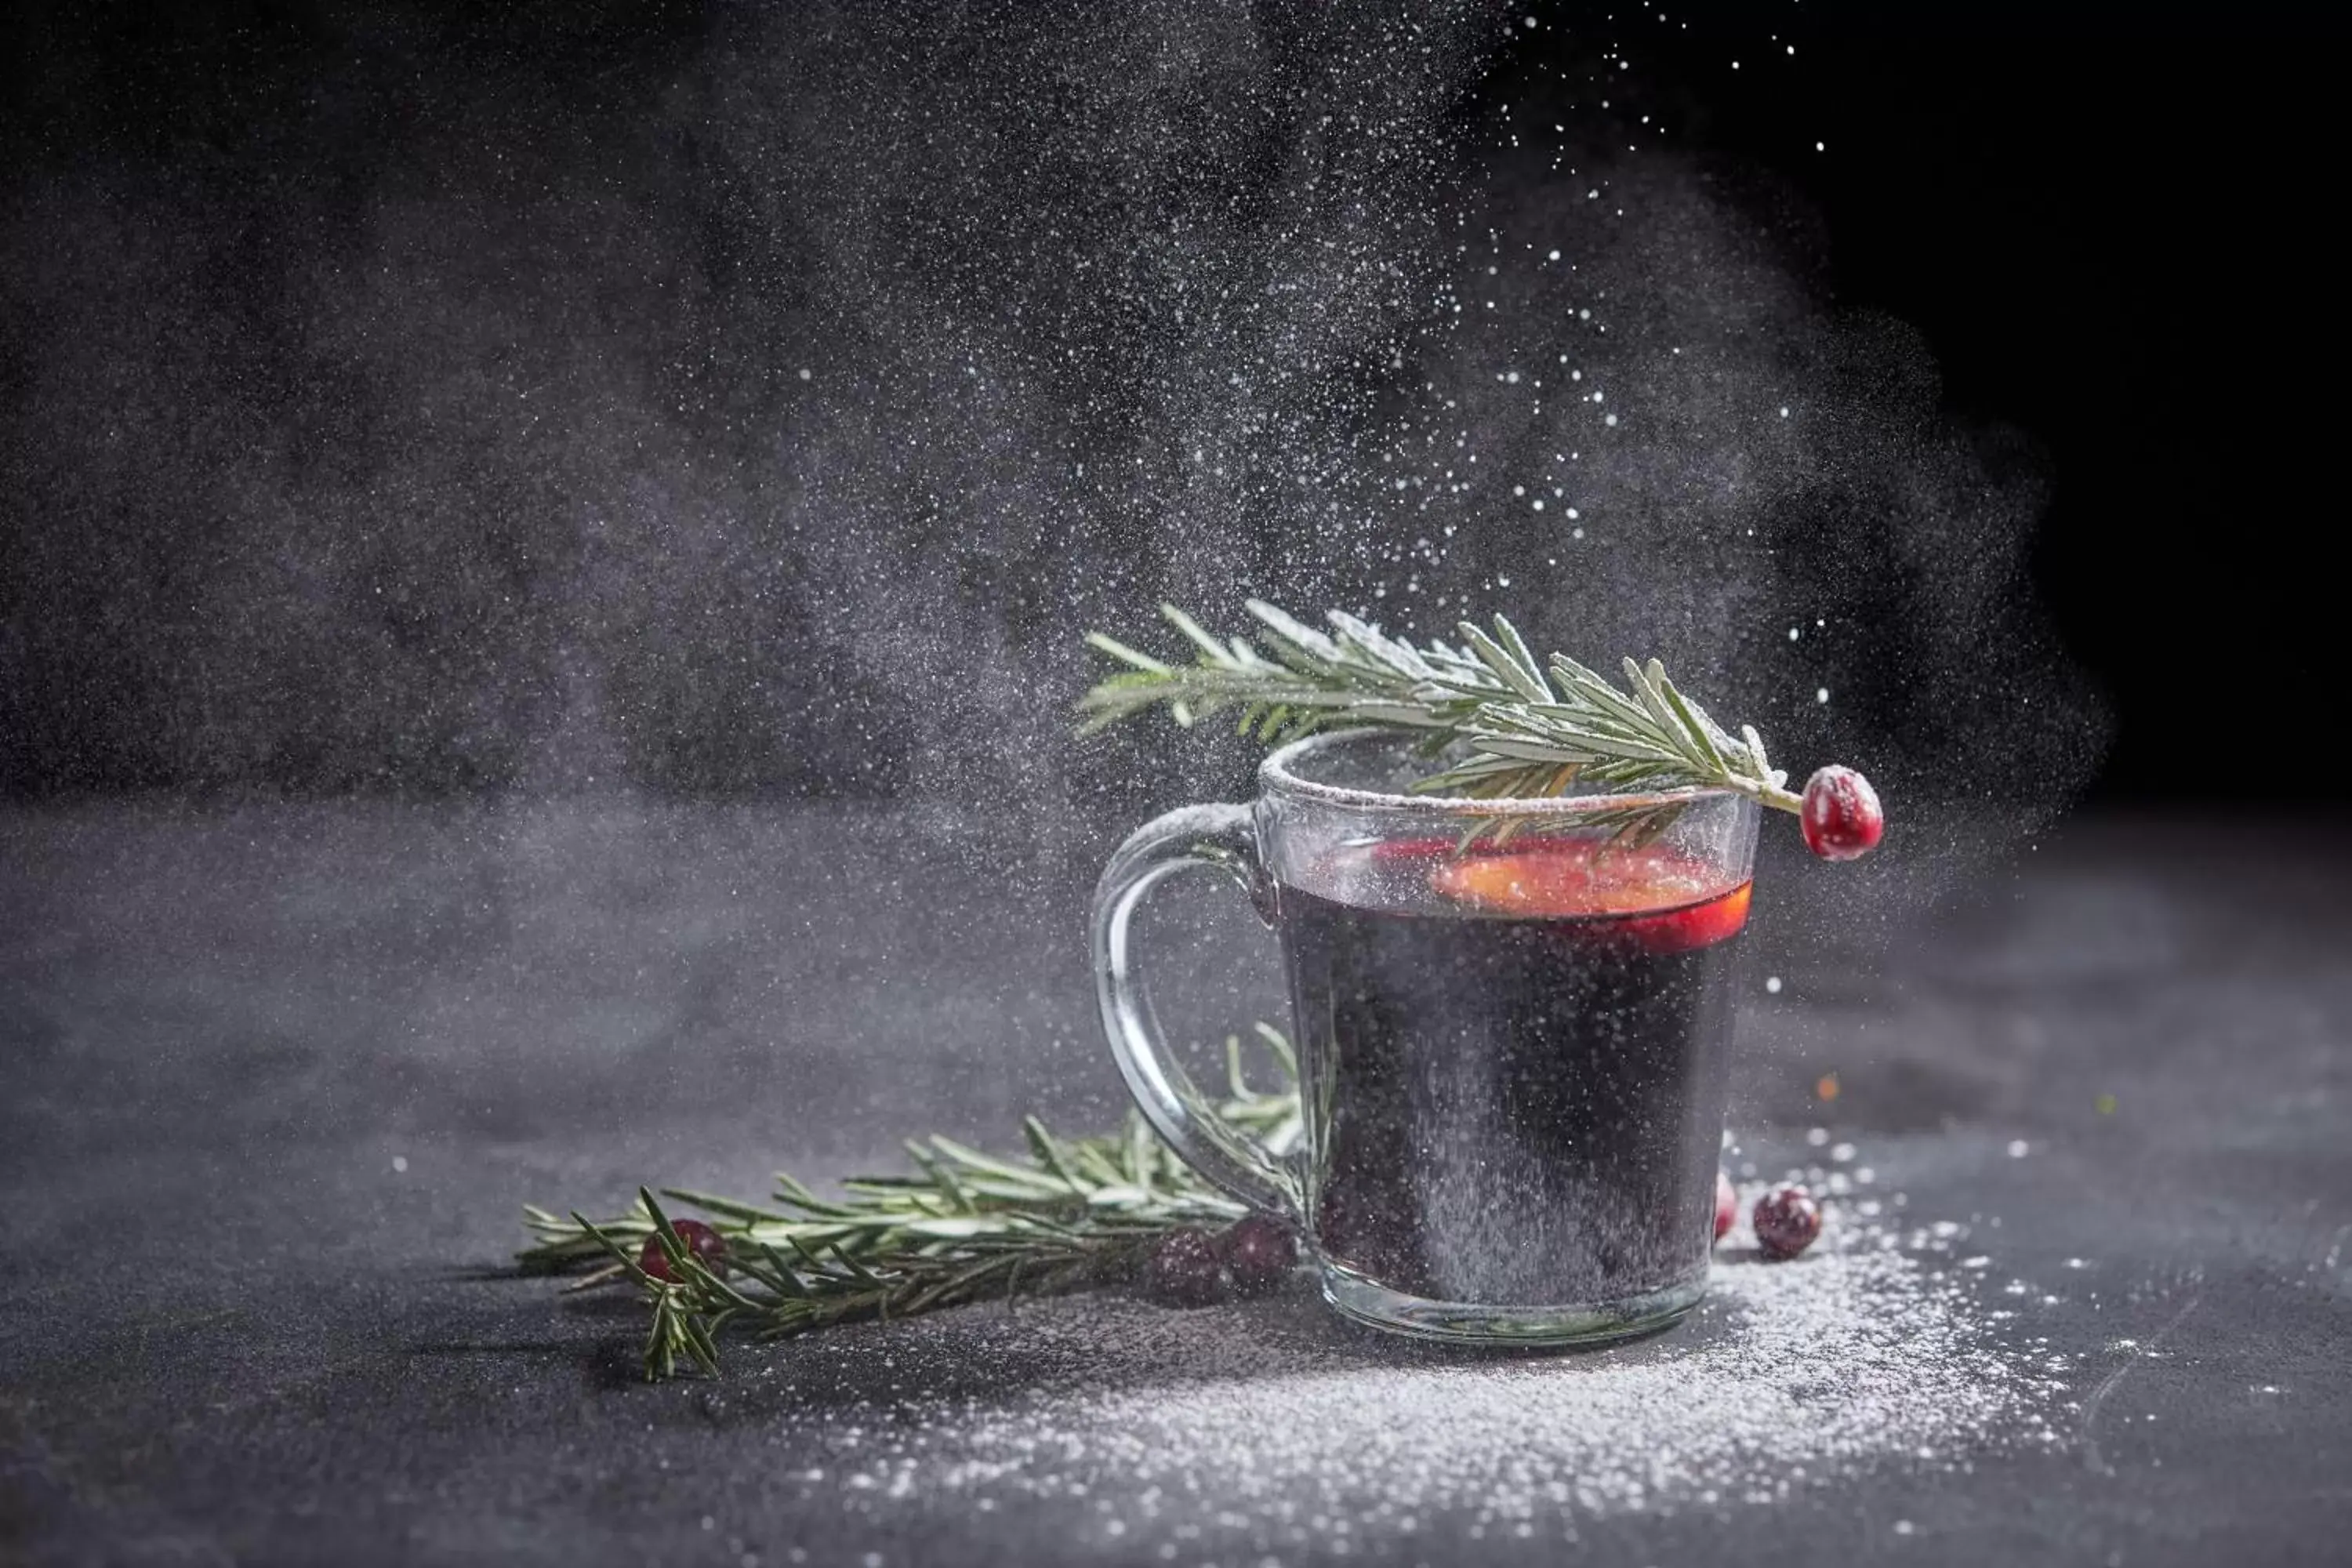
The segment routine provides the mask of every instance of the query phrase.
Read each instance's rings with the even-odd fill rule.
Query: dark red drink
[[[1344,900],[1282,887],[1278,923],[1288,959],[1313,1151],[1309,1227],[1329,1264],[1378,1288],[1430,1301],[1538,1306],[1614,1302],[1690,1287],[1705,1271],[1710,1246],[1725,1089],[1728,983],[1750,886],[1663,846],[1624,849],[1588,837],[1528,840],[1458,854],[1451,839],[1342,848],[1314,879]]]

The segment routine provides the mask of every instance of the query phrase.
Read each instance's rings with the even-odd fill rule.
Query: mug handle
[[[1169,812],[1135,832],[1116,851],[1098,882],[1092,908],[1092,955],[1103,1029],[1125,1082],[1146,1120],[1183,1162],[1206,1180],[1249,1206],[1297,1225],[1303,1208],[1297,1178],[1284,1162],[1223,1119],[1181,1066],[1168,1054],[1147,985],[1135,966],[1130,940],[1130,921],[1145,895],[1159,883],[1184,870],[1214,869],[1240,886],[1270,925],[1274,884],[1262,861],[1251,806],[1225,804],[1186,806]]]

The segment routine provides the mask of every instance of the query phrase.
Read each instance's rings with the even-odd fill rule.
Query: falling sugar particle
[[[404,1155],[394,1154],[391,1160],[391,1168],[396,1173],[405,1173],[409,1168],[409,1163]]]
[[[1768,994],[1780,994],[1783,988],[1783,980],[1777,975],[1767,976],[1765,983],[1765,988]]]
[[[2007,1152],[2010,1158],[2018,1159],[2026,1157],[2030,1151],[2029,1143],[2024,1139],[2011,1141],[2007,1146]]]
[[[1831,693],[1829,689],[1825,687],[1817,688],[1816,696],[1816,704],[1826,704],[1830,700]]]

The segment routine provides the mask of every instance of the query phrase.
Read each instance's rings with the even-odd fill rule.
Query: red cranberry
[[[1811,776],[1801,796],[1801,822],[1807,845],[1817,856],[1832,860],[1849,860],[1864,855],[1878,844],[1884,832],[1884,814],[1874,788],[1861,773],[1840,764],[1822,767]]]
[[[1236,1289],[1244,1292],[1265,1290],[1279,1283],[1296,1265],[1297,1254],[1295,1241],[1289,1229],[1273,1219],[1255,1215],[1241,1220],[1225,1232],[1222,1241],[1223,1258]]]
[[[723,1271],[726,1257],[726,1245],[723,1237],[709,1225],[693,1219],[674,1220],[672,1227],[680,1240],[699,1262],[714,1272]],[[640,1251],[639,1266],[650,1278],[668,1282],[672,1278],[669,1261],[657,1235],[648,1235]]]
[[[1738,1205],[1738,1194],[1727,1175],[1719,1169],[1716,1197],[1714,1226],[1714,1237],[1717,1242],[1726,1235],[1735,1222]]]
[[[1768,1258],[1790,1259],[1803,1252],[1818,1237],[1822,1228],[1822,1214],[1818,1204],[1802,1186],[1787,1185],[1769,1193],[1759,1200],[1751,1215],[1759,1249]]]
[[[1145,1262],[1144,1281],[1150,1294],[1167,1304],[1181,1306],[1203,1306],[1221,1300],[1225,1293],[1224,1265],[1215,1243],[1206,1234],[1194,1230],[1177,1230],[1159,1240]]]

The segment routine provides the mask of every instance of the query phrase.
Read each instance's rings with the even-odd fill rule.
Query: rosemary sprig
[[[845,1321],[898,1318],[975,1301],[1055,1294],[1112,1282],[1129,1273],[1150,1243],[1176,1229],[1218,1227],[1243,1216],[1244,1206],[1201,1181],[1131,1112],[1118,1133],[1059,1139],[1033,1116],[1025,1120],[1026,1156],[995,1157],[939,1135],[907,1144],[911,1172],[845,1179],[840,1198],[826,1198],[782,1172],[770,1202],[756,1204],[683,1189],[641,1190],[630,1212],[601,1220],[527,1206],[526,1222],[536,1241],[517,1258],[533,1271],[582,1273],[573,1289],[630,1284],[646,1295],[652,1314],[643,1359],[648,1380],[674,1375],[682,1361],[715,1373],[721,1335],[738,1331],[770,1340]],[[1257,1137],[1277,1158],[1296,1148],[1302,1135],[1295,1054],[1279,1030],[1257,1026],[1283,1081],[1265,1092],[1245,1081],[1239,1037],[1226,1040],[1229,1096],[1216,1108],[1227,1121]],[[710,1268],[680,1237],[663,1200],[698,1211],[726,1241],[725,1272]],[[669,1278],[658,1279],[639,1265],[648,1237],[655,1237]]]
[[[1218,638],[1173,605],[1161,612],[1196,650],[1192,664],[1167,663],[1099,632],[1086,640],[1127,668],[1092,687],[1079,703],[1085,734],[1163,704],[1181,726],[1238,710],[1240,731],[1268,744],[1333,728],[1370,725],[1422,733],[1429,755],[1461,742],[1461,758],[1412,785],[1417,792],[1494,800],[1559,796],[1577,782],[1612,792],[1664,791],[1696,786],[1729,789],[1790,814],[1802,806],[1751,725],[1732,735],[1675,686],[1659,661],[1625,659],[1623,689],[1561,653],[1539,661],[1509,621],[1497,615],[1490,631],[1463,621],[1459,647],[1434,640],[1416,647],[1337,609],[1328,613],[1329,633],[1314,629],[1270,604],[1252,599],[1247,607],[1263,627],[1271,656],[1239,636]],[[1617,819],[1645,836],[1661,829],[1672,813],[1650,807],[1629,813],[1598,800],[1585,824]]]

